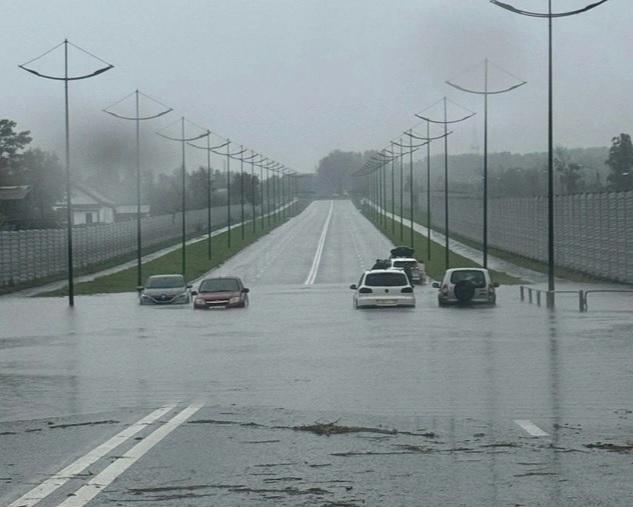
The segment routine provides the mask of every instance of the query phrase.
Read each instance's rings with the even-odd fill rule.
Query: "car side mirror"
[[[192,285],[191,284],[187,284],[186,287],[187,289],[191,289],[192,287]]]
[[[357,285],[355,284],[351,284],[349,288],[353,290],[356,290],[357,289]]]
[[[244,293],[249,293],[250,291],[250,289],[248,288],[242,288],[241,292]]]
[[[495,288],[497,288],[501,285],[497,282],[493,282],[492,285]]]
[[[191,293],[192,296],[195,296],[199,293],[195,290],[192,290]]]
[[[137,285],[136,289],[139,293],[140,292],[144,290],[144,286],[138,286]]]
[[[437,282],[433,282],[432,285],[433,288],[440,288],[440,284]]]

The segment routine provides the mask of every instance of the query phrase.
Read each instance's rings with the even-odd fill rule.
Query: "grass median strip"
[[[186,280],[193,280],[203,275],[207,272],[223,263],[229,258],[278,226],[285,222],[281,220],[275,224],[267,225],[262,229],[258,220],[256,233],[252,231],[252,223],[247,223],[244,230],[244,239],[242,239],[241,226],[236,226],[231,233],[231,248],[228,247],[227,231],[212,238],[212,256],[209,260],[207,241],[204,239],[186,246]],[[75,285],[75,295],[85,295],[104,293],[130,292],[136,290],[136,266],[86,282]],[[143,278],[157,274],[180,273],[182,249],[181,248],[143,264]],[[42,294],[40,296],[67,296],[67,287]],[[308,202],[300,202],[297,206],[296,214],[300,213],[307,206]]]
[[[443,275],[445,268],[444,262],[445,250],[444,246],[432,241],[430,243],[430,259],[428,258],[427,249],[427,238],[421,234],[414,231],[414,247],[416,254],[416,258],[424,261],[426,274],[435,280],[439,280]],[[395,244],[409,244],[408,240],[410,232],[410,228],[404,224],[403,228],[404,232],[403,237],[407,239],[404,242],[400,240],[400,222],[391,220],[387,218],[385,224],[382,225],[374,220],[372,215],[365,210],[362,210],[363,214],[386,236]],[[451,267],[482,267],[479,263],[451,251],[449,252],[449,262]],[[490,270],[491,278],[496,282],[507,285],[514,285],[524,283],[523,280],[500,271]]]

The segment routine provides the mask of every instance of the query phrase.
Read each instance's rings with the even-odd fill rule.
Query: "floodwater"
[[[416,309],[353,310],[350,286],[376,258],[386,256],[391,245],[347,201],[315,202],[303,213],[219,268],[215,273],[240,275],[251,290],[250,306],[245,310],[193,311],[190,306],[158,307],[138,306],[135,294],[80,296],[71,310],[61,298],[0,298],[0,446],[10,449],[0,457],[0,503],[13,501],[36,482],[159,406],[200,404],[197,412],[89,504],[137,500],[173,505],[239,505],[392,505],[577,505],[581,504],[630,505],[633,498],[629,478],[633,435],[633,319],[630,294],[594,295],[588,313],[578,313],[575,296],[560,295],[556,311],[519,301],[519,287],[501,287],[497,307],[439,308],[431,285],[416,288]],[[328,436],[296,431],[295,427],[336,421],[338,426],[366,429]],[[61,425],[73,434],[60,440],[48,427]],[[61,501],[63,488],[43,502]],[[545,434],[535,437],[527,421]],[[330,214],[326,235],[321,233]]]

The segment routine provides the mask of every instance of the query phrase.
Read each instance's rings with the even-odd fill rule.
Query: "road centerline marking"
[[[314,284],[318,271],[322,255],[327,234],[330,222],[333,212],[334,203],[335,202],[331,201],[329,211],[324,224],[319,240],[311,268],[309,273],[303,285],[310,285]]]
[[[514,422],[532,436],[537,437],[542,437],[549,436],[549,434],[540,428],[529,420],[514,420]]]
[[[7,506],[9,507],[31,507],[35,505],[100,459],[164,415],[173,409],[177,405],[171,404],[160,408],[152,412],[135,423],[129,426],[58,472]]]
[[[129,468],[156,445],[178,427],[186,421],[202,407],[203,403],[196,403],[189,406],[177,414],[167,422],[155,430],[141,441],[109,465],[86,484],[80,488],[71,496],[58,505],[58,507],[83,507]]]

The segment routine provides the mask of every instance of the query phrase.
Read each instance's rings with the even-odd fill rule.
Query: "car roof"
[[[471,268],[451,268],[446,270],[446,273],[450,273],[460,271],[477,271],[486,272],[487,274],[488,270],[485,268],[473,267]]]
[[[417,259],[410,257],[395,257],[390,259],[392,262],[405,261],[412,261],[417,262]]]
[[[202,280],[200,281],[215,280],[223,280],[221,279],[236,280],[241,281],[241,279],[239,277],[235,276],[222,276],[218,277],[209,277]]]
[[[363,274],[383,273],[396,273],[400,274],[403,273],[403,270],[399,268],[391,268],[387,269],[376,269],[368,270]]]
[[[179,274],[159,274],[155,275],[150,275],[149,277],[150,279],[155,278],[184,278],[183,275]]]

